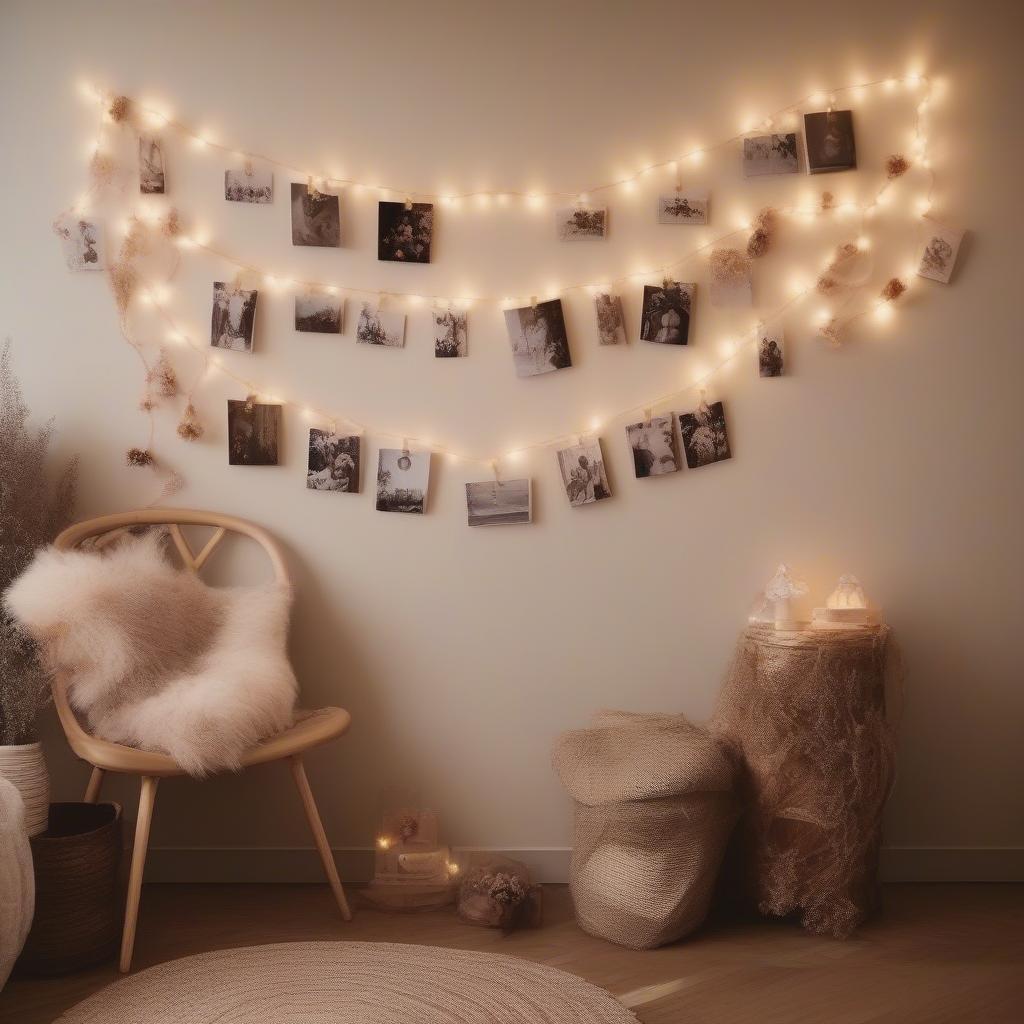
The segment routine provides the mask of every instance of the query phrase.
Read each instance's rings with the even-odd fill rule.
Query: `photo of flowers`
[[[405,263],[430,263],[431,253],[433,227],[433,205],[428,203],[409,203],[381,201],[378,206],[378,260],[383,261]]]
[[[621,300],[620,296],[606,293],[596,293],[595,298],[595,306],[599,338],[599,344],[604,345],[626,344],[627,340]]]
[[[685,225],[708,224],[708,193],[688,194],[678,192],[658,197],[658,224]]]
[[[269,204],[273,202],[274,190],[273,172],[265,170],[258,170],[248,165],[242,169],[229,169],[225,171],[224,198],[229,201],[256,204]]]
[[[704,401],[694,413],[679,413],[680,432],[687,464],[690,469],[694,469],[729,459],[731,454],[727,432],[723,403],[719,401],[708,406]]]
[[[934,225],[930,236],[925,246],[917,271],[919,276],[943,283],[948,283],[952,275],[961,243],[964,236],[963,231],[938,225]]]
[[[106,263],[102,229],[99,224],[79,218],[65,217],[56,224],[55,229],[61,241],[66,265],[70,271],[106,270]]]
[[[607,232],[607,208],[576,207],[560,208],[555,211],[557,236],[561,241],[593,239],[603,239]]]
[[[406,319],[404,312],[387,310],[367,303],[362,306],[357,325],[356,336],[357,343],[391,347],[404,347]]]

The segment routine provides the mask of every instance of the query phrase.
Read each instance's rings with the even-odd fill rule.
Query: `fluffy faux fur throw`
[[[150,531],[99,552],[43,550],[3,597],[10,613],[37,640],[48,668],[67,674],[69,700],[96,737],[169,754],[192,776],[239,767],[242,754],[255,743],[291,724],[297,685],[285,651],[291,591],[283,585],[233,588],[210,588],[193,574],[173,567],[163,555],[164,531]]]

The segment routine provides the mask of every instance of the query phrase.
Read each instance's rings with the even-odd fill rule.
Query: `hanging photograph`
[[[402,449],[380,449],[377,476],[376,511],[424,514],[427,497],[430,465],[430,452],[414,452]]]
[[[268,204],[273,202],[274,189],[273,184],[273,172],[266,170],[260,170],[250,167],[240,169],[230,169],[225,171],[224,198],[229,201],[256,204]]]
[[[807,113],[804,118],[808,169],[810,174],[847,170],[856,168],[856,155],[852,111],[848,110],[835,111],[831,110],[826,112]]]
[[[356,332],[356,339],[358,343],[392,347],[404,347],[406,318],[404,312],[388,310],[364,302],[359,316]]]
[[[687,466],[692,469],[729,459],[731,455],[727,433],[723,402],[716,402],[709,406],[702,402],[700,406],[694,413],[679,413],[680,430]]]
[[[593,239],[604,239],[607,231],[607,209],[575,206],[555,210],[557,235],[560,240],[565,241]]]
[[[528,523],[532,522],[531,483],[529,479],[497,480],[466,484],[466,500],[469,526],[507,525]]]
[[[140,193],[145,194],[164,194],[166,190],[164,156],[161,142],[155,137],[140,136],[139,145]]]
[[[281,406],[277,404],[261,404],[248,400],[228,400],[228,422],[229,464],[244,466],[278,465],[279,441],[281,422]]]
[[[675,441],[673,419],[672,415],[653,417],[648,421],[633,424],[626,427],[627,436],[633,456],[635,477],[642,478],[676,472],[680,467]]]
[[[434,326],[435,358],[465,357],[468,353],[467,314],[464,310],[448,309],[435,309],[432,314]]]
[[[310,290],[295,294],[294,319],[295,330],[300,332],[338,334],[343,331],[343,321],[344,299],[320,290]]]
[[[570,367],[571,361],[561,299],[552,299],[538,304],[504,311],[517,374],[521,377],[528,377]]]
[[[666,281],[660,286],[644,286],[640,339],[646,341],[662,344],[687,345],[692,301],[695,288],[693,283]]]
[[[257,290],[245,290],[223,282],[215,282],[213,286],[213,303],[211,329],[211,346],[245,352],[252,352],[256,309],[258,294]]]
[[[658,196],[658,223],[668,225],[701,225],[708,223],[708,193],[688,194],[676,192],[671,194]]]
[[[562,479],[570,504],[575,507],[593,503],[611,496],[599,439],[583,439],[580,444],[559,450],[557,454]]]
[[[797,173],[799,169],[798,140],[796,132],[746,137],[743,142],[743,172],[745,177]]]
[[[930,232],[930,236],[925,247],[917,272],[919,276],[944,283],[948,283],[953,272],[959,248],[964,235],[963,231],[932,224],[927,221],[925,223]]]
[[[305,184],[292,182],[291,189],[292,244],[296,246],[327,247],[340,247],[340,209],[338,196],[321,192]]]
[[[361,438],[356,435],[340,435],[327,430],[311,428],[309,435],[307,489],[359,493],[360,458]]]
[[[783,375],[784,370],[783,347],[783,336],[781,331],[761,331],[758,338],[759,373],[762,378],[779,377]]]
[[[73,271],[106,270],[106,260],[102,230],[99,224],[82,219],[69,217],[61,219],[55,227],[61,241],[64,258],[69,270]]]
[[[383,261],[426,264],[430,262],[433,226],[433,205],[428,203],[412,203],[381,201],[379,205],[378,228],[378,260]]]
[[[595,297],[595,306],[599,338],[599,344],[604,345],[626,344],[627,340],[621,300],[620,296],[606,293],[597,293]]]

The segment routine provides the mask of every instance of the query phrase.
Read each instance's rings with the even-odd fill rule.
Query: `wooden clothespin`
[[[413,206],[413,201],[411,197],[407,196],[405,200],[404,207],[407,212],[412,210]]]
[[[314,196],[318,194],[318,190],[315,185],[313,176],[309,176],[307,180],[307,194],[310,196]]]
[[[254,167],[252,159],[250,157],[246,157],[244,164],[244,172],[248,177],[252,177],[254,174]]]

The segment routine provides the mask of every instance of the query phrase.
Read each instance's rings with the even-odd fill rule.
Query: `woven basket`
[[[38,975],[57,975],[91,966],[110,958],[117,949],[120,929],[120,902],[118,896],[118,868],[121,850],[121,807],[116,804],[54,803],[50,805],[48,830],[31,840],[36,888],[36,914],[17,968],[20,972]]]

